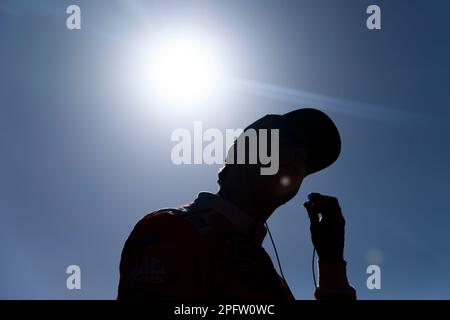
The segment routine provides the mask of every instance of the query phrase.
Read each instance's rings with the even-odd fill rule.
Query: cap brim
[[[282,123],[280,130],[285,130],[285,132],[280,132],[280,137],[281,143],[289,141],[301,147],[304,147],[307,153],[306,170],[307,175],[321,170],[326,168],[335,162],[339,156],[341,148],[341,141],[339,132],[336,126],[329,116],[320,110],[309,108],[305,108],[295,110],[286,114],[282,115],[280,119]]]

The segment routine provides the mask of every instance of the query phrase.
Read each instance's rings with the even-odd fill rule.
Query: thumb
[[[319,213],[316,207],[312,202],[308,201],[303,204],[307,211],[311,224],[312,225],[316,226],[319,222]]]

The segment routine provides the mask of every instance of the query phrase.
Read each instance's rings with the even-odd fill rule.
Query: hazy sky
[[[446,1],[270,1],[63,1],[1,0],[0,9],[0,298],[39,299],[108,299],[116,297],[120,255],[124,241],[139,218],[156,209],[189,202],[201,191],[217,191],[216,176],[219,165],[173,165],[170,156],[172,146],[171,133],[179,127],[192,131],[194,120],[201,120],[206,128],[242,128],[267,113],[285,113],[299,107],[315,107],[327,112],[337,124],[342,136],[342,153],[337,162],[329,168],[306,179],[298,195],[274,214],[269,221],[286,278],[297,299],[313,299],[313,285],[310,263],[312,250],[307,216],[302,204],[312,191],[338,196],[347,222],[346,255],[348,274],[361,299],[450,299],[450,253],[449,249],[450,197],[450,134],[449,119],[450,48],[448,15],[450,2]],[[151,88],[137,89],[139,62],[136,56],[157,49],[157,39],[177,37],[187,31],[213,48],[221,67],[222,87],[201,102],[174,106],[163,102]],[[82,289],[70,291],[66,288],[66,267],[72,264],[81,266]],[[66,6],[76,4],[81,7],[82,29],[69,31],[66,27]],[[366,9],[372,3],[381,7],[382,29],[373,31],[366,29]],[[366,268],[371,264],[380,264],[382,275],[382,290],[368,290]],[[274,259],[270,241],[263,244]]]

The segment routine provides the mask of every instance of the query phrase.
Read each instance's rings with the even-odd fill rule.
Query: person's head
[[[246,194],[251,197],[257,197],[260,202],[266,204],[270,204],[274,207],[278,207],[293,198],[297,193],[306,174],[306,150],[299,148],[291,148],[280,146],[279,152],[278,169],[275,174],[265,175],[261,174],[261,168],[263,167],[260,163],[256,164],[225,164],[218,173],[218,183],[220,189],[232,188]]]
[[[313,109],[299,109],[283,115],[268,115],[264,117],[247,127],[228,152],[226,164],[218,174],[219,192],[226,193],[232,189],[256,205],[274,210],[294,197],[298,191],[305,176],[328,167],[337,159],[340,152],[340,138],[337,128],[329,117],[319,110]],[[252,145],[249,140],[250,135],[245,133],[251,129],[256,131],[257,143]],[[245,150],[244,161],[239,162],[238,158],[239,152]],[[278,139],[271,139],[273,130],[278,131]],[[252,152],[256,154],[256,163],[250,161]],[[266,129],[268,134],[260,135],[261,129]],[[240,141],[245,148],[238,150]],[[262,168],[272,167],[272,169],[264,172]],[[260,160],[269,155],[265,162]],[[266,162],[269,157],[271,163]],[[264,145],[261,150],[261,141]]]

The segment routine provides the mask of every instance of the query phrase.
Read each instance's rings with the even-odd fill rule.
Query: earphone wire
[[[273,246],[276,257],[280,271],[282,277],[285,283],[287,283],[283,273],[281,265],[278,254],[273,238],[268,225],[266,221],[265,224],[265,225],[267,229]]]
[[[276,247],[269,227],[266,221],[265,225],[268,231],[274,250],[281,275],[284,281],[287,283],[283,273],[280,261]],[[317,284],[315,270],[315,259],[316,251],[315,247],[313,247],[312,262],[312,266],[311,264],[312,270],[313,279],[314,283],[314,286],[317,290]]]

